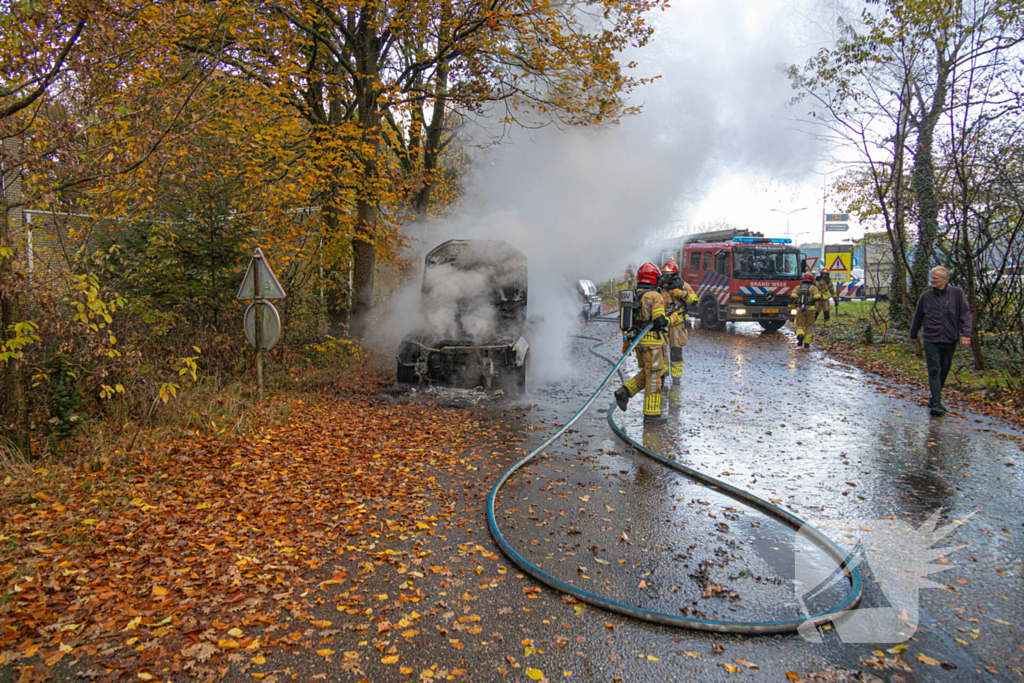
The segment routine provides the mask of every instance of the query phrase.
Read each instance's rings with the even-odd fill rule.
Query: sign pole
[[[243,313],[243,329],[249,342],[257,348],[255,357],[257,382],[256,404],[262,401],[264,396],[263,373],[263,351],[273,349],[280,339],[281,328],[280,317],[270,300],[283,299],[287,296],[260,248],[256,247],[236,296],[240,300],[253,300]]]
[[[253,259],[254,275],[255,323],[256,355],[257,393],[256,403],[262,402],[263,398],[263,367],[262,348],[263,344],[262,323],[262,297],[260,285],[260,280],[259,265],[260,259]]]
[[[821,267],[827,267],[827,263],[825,249],[825,231],[826,219],[827,217],[825,212],[826,208],[827,188],[827,172],[823,177],[823,192],[822,215],[821,251],[821,259],[820,263],[822,264],[819,268],[819,273]]]

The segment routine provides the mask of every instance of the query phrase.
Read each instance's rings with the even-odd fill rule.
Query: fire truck
[[[706,329],[723,329],[726,322],[758,322],[765,330],[776,331],[796,315],[789,307],[789,296],[799,284],[804,270],[804,262],[799,249],[787,238],[770,238],[745,230],[724,230],[684,236],[675,256],[683,279],[692,287],[699,301],[689,306],[688,312],[697,317]]]

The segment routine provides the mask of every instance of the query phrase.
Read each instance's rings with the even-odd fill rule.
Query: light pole
[[[803,207],[788,211],[784,211],[777,209],[770,209],[770,211],[786,214],[787,218],[786,233],[786,237],[789,238],[790,215],[797,212],[803,210],[805,210],[809,207]]]

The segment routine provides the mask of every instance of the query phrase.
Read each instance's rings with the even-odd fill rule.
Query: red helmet
[[[679,271],[678,265],[673,261],[669,260],[662,267],[662,273],[678,273]]]
[[[637,274],[637,282],[641,284],[657,285],[661,272],[653,263],[648,262],[639,267]]]
[[[814,281],[814,277],[812,273],[810,272],[806,272],[803,276],[802,281],[805,282],[812,282]]]

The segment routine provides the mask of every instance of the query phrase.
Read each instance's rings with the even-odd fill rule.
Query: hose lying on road
[[[488,499],[487,515],[490,532],[502,551],[520,568],[545,585],[587,603],[617,613],[651,622],[712,632],[751,634],[769,634],[808,629],[830,621],[840,613],[854,608],[859,602],[862,591],[861,577],[848,555],[826,536],[794,515],[758,497],[699,471],[684,466],[645,447],[628,436],[614,420],[616,404],[613,399],[607,414],[608,423],[617,436],[639,452],[693,479],[701,482],[801,532],[816,546],[836,562],[850,584],[850,590],[840,604],[828,610],[804,617],[774,621],[747,622],[700,619],[644,609],[584,591],[549,574],[520,555],[502,536],[495,517],[495,505],[499,491],[508,479],[556,440],[589,409],[610,379],[619,369],[621,365],[651,326],[649,324],[616,362],[593,350],[606,342],[592,337],[580,337],[598,342],[590,346],[590,352],[612,364],[612,368],[591,396],[569,421],[537,447],[506,470],[493,487]]]

